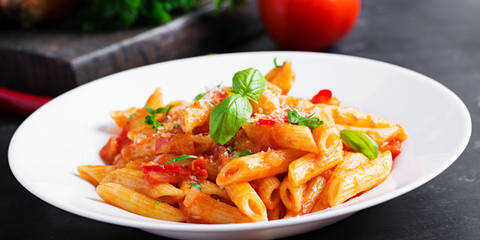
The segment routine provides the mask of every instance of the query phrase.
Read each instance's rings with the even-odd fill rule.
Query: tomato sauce
[[[402,151],[401,142],[401,141],[397,139],[390,140],[392,141],[385,143],[382,147],[381,145],[380,151],[383,152],[389,150],[391,151],[393,161]]]

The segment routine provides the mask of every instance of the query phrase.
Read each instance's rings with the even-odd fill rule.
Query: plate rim
[[[463,118],[468,137],[463,138],[459,145],[460,147],[453,151],[446,162],[431,173],[395,191],[386,193],[363,202],[325,212],[309,214],[294,218],[284,219],[277,221],[231,224],[191,224],[181,223],[173,224],[167,221],[157,220],[160,222],[142,222],[134,220],[120,218],[89,211],[59,202],[47,195],[30,187],[30,182],[24,179],[19,170],[14,168],[15,164],[13,158],[12,145],[16,144],[19,130],[31,119],[38,114],[38,110],[25,119],[16,130],[10,141],[8,149],[8,160],[10,169],[18,182],[32,194],[53,206],[74,214],[91,219],[112,224],[143,229],[162,230],[173,232],[212,232],[249,231],[263,229],[270,229],[296,225],[328,219],[359,211],[385,202],[409,192],[423,185],[439,175],[455,162],[465,150],[470,140],[472,133],[472,120],[468,109],[465,104],[454,92],[435,80],[422,74],[406,68],[389,63],[361,57],[330,53],[305,52],[287,51],[261,51],[255,52],[231,53],[192,57],[157,63],[127,70],[103,77],[77,87],[60,95],[40,108],[41,109],[51,104],[56,101],[60,101],[69,94],[100,82],[115,77],[128,71],[141,71],[145,68],[154,68],[159,65],[175,64],[178,62],[207,58],[220,58],[235,55],[297,55],[320,56],[358,61],[371,63],[405,72],[431,84],[451,96],[454,101],[461,107],[461,111],[466,118]]]

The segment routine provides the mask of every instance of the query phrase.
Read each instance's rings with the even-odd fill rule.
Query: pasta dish
[[[280,67],[274,59],[275,67],[264,76],[257,69],[251,68],[234,73],[231,86],[219,85],[200,94],[192,102],[178,101],[164,104],[160,88],[156,89],[148,99],[144,107],[112,112],[111,116],[122,130],[119,136],[111,137],[99,153],[106,165],[96,166],[84,165],[77,168],[81,177],[95,186],[99,196],[107,203],[142,216],[168,221],[192,223],[219,224],[267,221],[300,216],[333,207],[357,197],[386,180],[391,171],[393,159],[401,152],[401,142],[408,138],[408,134],[402,126],[387,119],[348,107],[340,107],[340,101],[327,89],[320,90],[312,99],[303,99],[287,95],[295,80],[291,61],[287,60]]]

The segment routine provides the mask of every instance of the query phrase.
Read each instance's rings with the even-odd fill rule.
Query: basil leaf
[[[206,94],[207,93],[201,93],[197,95],[194,99],[194,101],[197,101],[203,98]]]
[[[258,69],[250,68],[245,70],[237,72],[234,76],[232,81],[234,81],[232,85],[234,90],[238,89],[243,91],[245,96],[249,98],[254,101],[258,100],[263,92],[267,87],[267,82]]]
[[[196,183],[190,183],[189,185],[196,188],[200,191],[201,191],[201,187],[200,184]]]
[[[244,151],[235,153],[234,156],[236,158],[237,158],[245,156],[252,155],[253,153],[251,151],[247,150]]]
[[[244,91],[240,89],[234,89],[227,92],[229,93],[241,95],[245,95]]]
[[[378,146],[376,142],[364,133],[357,131],[348,129],[340,130],[341,138],[343,140],[349,145],[357,152],[362,153],[370,159],[376,158],[378,156],[379,152]]]
[[[238,95],[232,95],[223,101],[211,111],[210,119],[209,124],[209,132],[211,137],[215,143],[223,145],[229,141],[230,139],[234,137],[236,133],[245,122],[248,121],[252,113],[252,107],[250,103],[246,97]]]
[[[173,159],[165,163],[166,164],[172,163],[178,161],[184,160],[185,159],[194,158],[194,159],[198,158],[197,156],[193,155],[187,155],[183,154],[183,155]]]

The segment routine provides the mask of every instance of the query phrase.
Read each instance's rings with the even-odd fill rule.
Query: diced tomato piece
[[[272,125],[276,123],[277,123],[277,121],[269,119],[259,119],[256,124],[259,125]]]
[[[256,123],[258,125],[273,125],[276,123],[286,123],[288,122],[288,118],[286,114],[285,115],[273,116],[269,116],[271,117],[259,119]]]
[[[111,137],[105,146],[101,149],[100,154],[100,156],[106,165],[111,165],[115,157],[125,145],[129,144],[132,142],[128,137],[128,133],[130,130],[127,126],[123,127],[121,134],[116,138],[112,137]]]
[[[147,173],[153,171],[163,171],[167,172],[172,171],[180,171],[186,168],[185,166],[181,166],[165,165],[144,165],[146,166],[141,166],[140,169],[141,170],[145,173]]]
[[[392,159],[394,159],[402,152],[401,141],[397,139],[394,139],[392,140],[386,144],[383,145],[380,150],[383,152],[389,150],[391,150],[390,151],[392,155]]]
[[[332,97],[332,93],[331,91],[327,89],[322,89],[324,90],[320,90],[312,99],[311,102],[315,104],[324,104],[328,102]]]
[[[156,137],[156,141],[155,152],[157,152],[162,146],[164,144],[170,141],[171,139],[171,137],[165,137],[158,135]]]
[[[117,137],[116,141],[119,146],[119,148],[121,148],[126,145],[131,143],[132,142],[128,137],[128,133],[130,130],[130,128],[126,126],[124,127],[123,128],[121,134]]]

